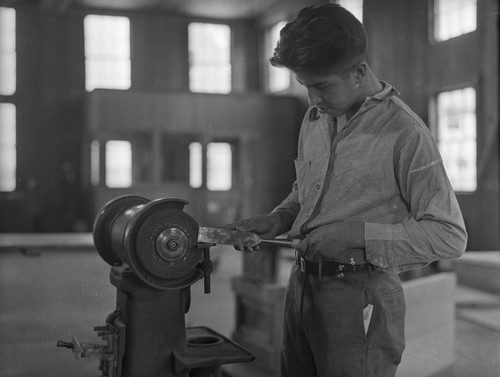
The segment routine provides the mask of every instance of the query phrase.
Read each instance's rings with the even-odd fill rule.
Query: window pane
[[[189,183],[192,188],[200,188],[202,185],[202,144],[198,142],[194,142],[189,145]]]
[[[16,187],[16,107],[12,104],[4,103],[0,103],[0,191],[14,191]]]
[[[219,190],[223,191],[232,189],[232,154],[231,145],[228,143],[209,143],[207,146],[207,188],[214,191]]]
[[[288,69],[275,67],[267,63],[268,69],[268,90],[271,92],[277,92],[285,90],[290,87],[290,74]],[[286,25],[287,21],[281,21],[271,28],[268,32],[266,38],[266,50],[268,51],[269,55],[266,60],[268,60],[272,55],[277,43],[281,29]]]
[[[190,64],[189,78],[190,84],[190,90],[194,92],[219,93],[229,93],[231,90],[231,73],[230,50],[231,32],[228,25],[224,25],[201,23],[190,23],[188,29]]]
[[[85,33],[86,85],[87,92],[97,88],[122,89],[129,89],[131,85],[130,38],[130,20],[126,17],[109,16],[87,15],[84,20]]]
[[[476,30],[477,26],[477,0],[434,0],[434,37],[436,41],[443,41]]]
[[[96,140],[92,140],[90,147],[90,174],[91,184],[94,186],[98,186],[100,182],[100,143]]]
[[[440,93],[437,98],[438,144],[443,160],[446,169],[453,187],[458,191],[475,191],[477,187],[477,172],[476,161],[477,157],[476,148],[476,97],[474,88],[466,88],[464,89]]]
[[[363,0],[340,0],[339,3],[342,6],[352,13],[360,22],[363,22]]]
[[[119,61],[111,61],[103,59],[99,61],[86,61],[86,88],[88,92],[96,88],[121,89],[129,89],[131,84],[130,77],[130,63]]]
[[[5,95],[11,95],[15,93],[16,89],[16,24],[15,26],[16,17],[15,10],[11,8],[0,7],[0,94]]]
[[[106,186],[114,188],[130,187],[132,183],[132,152],[131,143],[128,141],[123,141],[114,140],[106,142],[105,153]]]

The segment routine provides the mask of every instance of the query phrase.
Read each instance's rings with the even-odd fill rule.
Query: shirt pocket
[[[294,161],[296,173],[299,204],[303,205],[307,194],[306,190],[307,184],[310,178],[310,172],[311,160],[295,159]]]

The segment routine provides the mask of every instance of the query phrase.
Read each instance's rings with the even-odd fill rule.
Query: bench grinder
[[[252,361],[254,356],[235,343],[206,327],[185,328],[185,317],[190,305],[190,286],[203,278],[205,293],[210,293],[210,275],[212,268],[209,249],[213,244],[198,242],[199,226],[193,218],[182,210],[188,201],[168,198],[151,201],[139,196],[122,196],[107,203],[96,218],[93,227],[94,244],[101,257],[111,266],[110,281],[117,289],[116,310],[108,315],[104,325],[93,328],[101,339],[101,343],[80,343],[74,336],[71,342],[58,341],[58,346],[70,348],[76,358],[91,357],[100,359],[99,368],[103,377],[221,376],[221,365],[225,364]]]

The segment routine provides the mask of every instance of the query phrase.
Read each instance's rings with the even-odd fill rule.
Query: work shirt
[[[457,200],[447,176],[439,153],[429,130],[420,118],[397,96],[398,92],[389,84],[382,82],[383,90],[375,95],[367,98],[352,118],[346,121],[345,116],[333,119],[328,114],[317,114],[313,107],[308,110],[302,123],[298,145],[298,155],[295,161],[296,177],[291,193],[274,211],[286,211],[294,220],[290,233],[290,238],[302,238],[315,229],[328,231],[328,225],[337,222],[359,221],[364,223],[365,249],[348,249],[337,254],[335,261],[342,263],[369,263],[387,272],[394,273],[422,267],[435,260],[458,257],[464,252],[467,236],[463,219]]]

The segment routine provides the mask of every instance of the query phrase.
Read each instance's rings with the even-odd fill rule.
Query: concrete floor
[[[456,295],[456,315],[455,354],[453,366],[431,377],[500,377],[500,297],[467,288],[458,285]]]
[[[74,335],[82,342],[95,342],[97,338],[92,328],[97,325],[102,325],[107,315],[114,310],[115,288],[109,284],[109,268],[96,253],[89,251],[45,251],[26,254],[13,250],[1,250],[0,255],[0,377],[76,377],[99,376],[96,360],[86,359],[75,361],[69,350],[55,347],[57,340],[70,340]],[[453,366],[431,377],[500,377],[500,298],[460,287],[457,291],[457,315],[455,345],[455,361]],[[212,293],[208,295],[203,294],[203,284],[199,282],[192,286],[192,304],[186,319],[189,326],[203,325],[209,327],[226,336],[230,336],[234,326],[234,301],[230,286],[230,279],[241,274],[242,263],[241,255],[230,248],[214,247],[211,255],[216,264],[216,270],[212,277]]]

